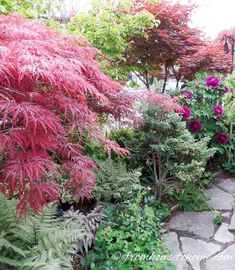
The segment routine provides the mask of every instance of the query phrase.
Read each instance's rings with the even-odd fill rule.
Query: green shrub
[[[188,130],[185,123],[182,119],[180,115],[174,112],[170,112],[160,107],[154,106],[149,106],[143,113],[143,125],[135,129],[132,137],[127,140],[125,144],[131,151],[131,160],[135,160],[138,165],[143,167],[142,174],[143,174],[142,181],[153,187],[155,196],[161,200],[165,186],[175,184],[180,185],[191,182],[198,182],[203,174],[208,159],[214,155],[214,150],[207,147],[209,140],[207,137],[197,141]]]
[[[82,264],[89,265],[92,270],[102,270],[106,269],[111,270],[122,270],[126,269],[130,270],[143,269],[150,270],[154,269],[159,270],[168,269],[166,270],[175,269],[167,260],[134,260],[132,256],[140,255],[145,256],[150,256],[151,254],[168,256],[169,252],[164,246],[161,239],[161,235],[165,232],[162,223],[164,218],[168,217],[170,213],[166,205],[162,205],[157,201],[149,201],[144,203],[144,195],[143,191],[139,191],[133,201],[126,202],[119,207],[114,205],[109,205],[106,209],[107,220],[102,225],[97,233],[97,239],[94,243],[93,249],[88,254]]]
[[[116,162],[112,160],[100,161],[96,160],[97,166],[98,164],[98,169],[96,175],[96,185],[94,191],[94,197],[99,201],[107,202],[116,201],[124,201],[131,198],[134,189],[140,185],[139,178],[141,174],[138,169],[134,170],[130,172],[127,171],[125,163],[120,162]]]

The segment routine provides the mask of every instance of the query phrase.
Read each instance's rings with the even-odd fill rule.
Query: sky
[[[192,17],[192,26],[197,27],[204,31],[207,37],[212,39],[216,38],[217,34],[221,31],[225,29],[229,29],[235,26],[235,0],[191,0],[197,3],[199,7]],[[71,3],[75,9],[80,8],[78,9],[83,9],[87,7],[90,0],[66,0]],[[179,0],[179,3],[187,3],[189,0]],[[173,2],[177,2],[178,0],[170,0]]]
[[[215,38],[219,32],[225,29],[229,29],[235,26],[235,0],[196,0],[195,2],[200,5],[197,11],[193,14],[192,21],[192,25],[197,27],[201,29],[205,32],[207,37]],[[186,2],[181,0],[180,2]]]

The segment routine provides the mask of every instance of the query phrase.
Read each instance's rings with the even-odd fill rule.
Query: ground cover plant
[[[167,205],[162,205],[149,196],[147,191],[143,190],[137,190],[135,195],[132,199],[127,201],[120,205],[115,206],[110,204],[106,207],[105,213],[107,217],[101,224],[101,226],[97,234],[97,239],[94,243],[94,248],[90,251],[82,262],[82,264],[89,265],[91,269],[108,269],[113,270],[120,269],[144,269],[149,270],[154,268],[160,270],[166,269],[170,270],[176,269],[168,260],[169,251],[164,246],[162,240],[162,235],[164,232],[163,223],[162,223],[165,218],[169,217],[170,213]],[[150,255],[155,256],[155,259],[150,260],[146,259],[140,260],[132,258],[131,256],[143,256]],[[161,260],[157,259],[159,256],[163,256]]]

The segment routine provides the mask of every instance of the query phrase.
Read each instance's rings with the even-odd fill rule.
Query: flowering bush
[[[210,147],[215,147],[219,153],[227,156],[232,146],[232,138],[229,134],[229,127],[226,115],[223,101],[225,96],[229,94],[230,90],[224,83],[220,76],[208,76],[204,73],[198,73],[195,80],[187,83],[187,89],[183,89],[177,93],[181,98],[181,105],[185,112],[181,115],[187,122],[188,129],[199,139],[206,137],[211,137]]]

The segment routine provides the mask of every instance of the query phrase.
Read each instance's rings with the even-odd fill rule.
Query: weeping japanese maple
[[[26,19],[16,14],[12,14],[8,16],[0,16],[0,151],[4,157],[0,159],[1,165],[0,184],[1,190],[9,196],[17,195],[20,199],[18,207],[19,214],[24,214],[29,205],[37,214],[48,201],[59,199],[59,186],[54,180],[65,175],[68,179],[64,186],[72,191],[75,197],[83,199],[90,196],[91,189],[94,184],[95,178],[93,171],[95,164],[90,158],[82,153],[82,142],[73,141],[74,130],[78,131],[81,139],[84,132],[93,140],[102,143],[109,154],[113,150],[120,154],[125,154],[126,150],[122,149],[115,143],[103,136],[99,129],[98,115],[102,113],[111,114],[118,118],[127,113],[132,101],[121,91],[121,87],[101,72],[95,60],[96,49],[79,44],[79,40],[72,37],[63,37],[39,21]]]

